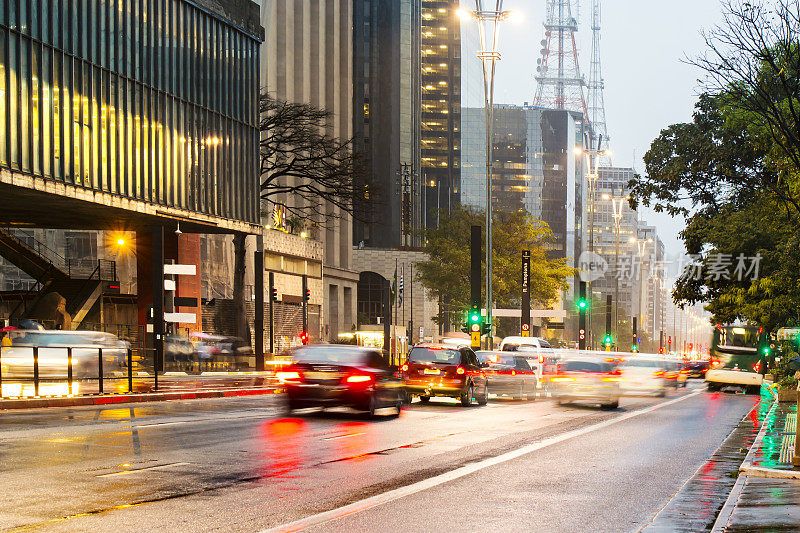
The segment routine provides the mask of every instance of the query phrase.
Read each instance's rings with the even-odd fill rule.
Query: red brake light
[[[371,376],[365,375],[350,375],[346,380],[346,382],[351,383],[359,383],[368,382],[372,380]]]
[[[655,377],[660,377],[664,375],[664,371],[662,370],[658,370],[660,371],[655,371],[654,374]]]
[[[401,366],[403,372],[408,371],[408,364],[405,364]]]
[[[301,377],[298,371],[281,371],[276,373],[276,376],[280,383],[284,383],[290,381],[300,381]]]
[[[465,370],[463,367],[459,367],[456,369],[456,373],[460,375],[461,375],[465,374]]]

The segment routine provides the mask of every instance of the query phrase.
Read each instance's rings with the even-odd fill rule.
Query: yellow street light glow
[[[583,150],[580,146],[576,146],[574,149],[574,150],[575,155],[579,155],[578,156],[583,154]]]
[[[117,238],[117,244],[120,246],[124,246],[125,244],[125,240],[123,238],[119,238],[118,240]]]
[[[463,20],[467,20],[471,18],[472,18],[473,14],[469,11],[462,8],[460,8],[456,10],[456,15]]]

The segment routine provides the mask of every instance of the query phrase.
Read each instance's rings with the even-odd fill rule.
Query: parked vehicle
[[[379,408],[392,407],[398,416],[402,410],[403,396],[402,380],[393,373],[379,351],[352,345],[315,345],[296,348],[291,353],[293,362],[275,374],[286,389],[286,411],[308,407],[330,407],[345,406],[368,412],[373,417]]]
[[[498,395],[511,396],[515,399],[536,399],[537,383],[535,369],[525,356],[500,352],[491,352],[483,351],[476,353],[480,362],[487,365],[484,369],[489,393]]]
[[[617,408],[619,404],[621,376],[613,364],[598,358],[575,356],[565,356],[561,363],[559,374],[552,378],[550,383],[552,395],[560,405],[577,401],[583,402],[598,403],[601,407],[611,409]]]
[[[475,399],[479,405],[486,405],[488,398],[488,390],[484,364],[480,363],[475,353],[469,347],[455,347],[442,344],[422,344],[411,348],[407,362],[400,367],[408,402],[416,395],[424,402],[428,402],[432,396],[459,398],[463,406],[469,406]]]

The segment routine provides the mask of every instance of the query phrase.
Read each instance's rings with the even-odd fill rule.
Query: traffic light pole
[[[303,297],[302,302],[302,329],[304,334],[308,334],[308,301],[307,276],[303,274],[302,279],[302,293]]]
[[[274,358],[274,343],[275,339],[274,328],[274,303],[276,300],[276,295],[274,283],[274,273],[270,271],[269,276],[269,340],[270,354],[271,358]]]
[[[579,284],[579,299],[578,303],[579,323],[579,350],[586,350],[586,340],[587,334],[586,330],[587,316],[587,310],[588,304],[586,300],[586,290],[587,286],[586,282],[581,281]]]
[[[470,325],[471,348],[476,349],[480,349],[481,327],[476,334],[471,328],[473,322],[471,319],[476,309],[480,318],[481,286],[481,261],[482,257],[481,244],[481,226],[477,225],[471,226],[470,247],[470,317],[467,318]]]

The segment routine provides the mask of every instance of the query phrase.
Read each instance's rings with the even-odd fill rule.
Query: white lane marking
[[[356,436],[364,435],[366,433],[362,432],[355,432],[357,433],[353,433],[336,436],[324,438],[322,440],[328,441],[330,440],[334,440],[353,437]]]
[[[167,464],[157,465],[135,469],[121,471],[98,475],[95,477],[113,477],[123,475],[133,474],[145,471],[167,469],[176,467],[181,466],[189,465],[191,463],[183,462],[176,462]]]
[[[259,533],[287,533],[299,531],[372,508],[431,488],[463,477],[489,467],[504,463],[541,449],[612,425],[680,402],[705,392],[704,390],[697,390],[684,396],[621,415],[617,417],[582,428],[569,431],[494,457],[488,458],[424,480],[363,499],[341,507],[313,515],[265,530]]]

